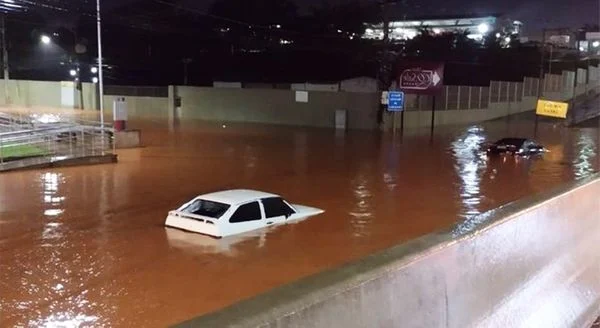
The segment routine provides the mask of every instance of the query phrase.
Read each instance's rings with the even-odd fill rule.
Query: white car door
[[[285,222],[295,211],[286,203],[281,198],[277,197],[270,198],[266,198],[261,200],[264,210],[265,220],[267,226],[281,224]]]

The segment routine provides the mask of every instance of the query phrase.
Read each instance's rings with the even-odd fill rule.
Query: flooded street
[[[407,132],[402,140],[369,132],[337,133],[331,130],[276,126],[187,123],[170,130],[166,122],[131,122],[131,128],[142,128],[145,148],[119,151],[120,164],[9,173],[0,176],[0,326],[101,327],[161,327],[209,312],[277,286],[344,263],[407,240],[457,224],[468,229],[477,214],[568,181],[589,176],[600,168],[598,121],[577,129],[566,129],[549,122],[541,122],[537,137],[550,151],[541,159],[487,158],[480,150],[485,142],[507,136],[533,136],[533,120],[501,120],[472,126],[438,129],[432,143],[428,131]],[[280,194],[290,201],[323,209],[327,212],[299,223],[220,240],[162,227],[167,213],[198,194],[233,188],[251,188]]]

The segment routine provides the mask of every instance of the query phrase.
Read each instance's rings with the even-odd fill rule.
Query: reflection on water
[[[390,148],[389,146],[387,151],[383,146],[382,151],[384,152],[386,157],[385,162],[386,166],[383,175],[383,180],[389,192],[395,191],[398,186],[399,171],[400,151],[399,147],[394,143]]]
[[[42,232],[42,239],[46,240],[53,239],[58,239],[62,237],[62,230],[60,222],[56,222],[64,212],[62,208],[62,203],[65,199],[65,197],[60,195],[59,190],[59,184],[65,183],[62,175],[58,173],[54,173],[46,172],[41,175],[42,193],[45,206],[44,214],[48,219]]]
[[[87,316],[82,314],[62,313],[58,313],[49,316],[46,318],[38,320],[29,320],[29,326],[32,327],[65,328],[86,327],[91,327],[98,320],[98,316]]]
[[[357,175],[352,181],[352,191],[355,199],[354,204],[350,212],[351,220],[350,220],[354,236],[359,238],[368,236],[369,232],[368,227],[372,222],[374,215],[371,202],[373,196],[369,188],[369,181],[366,176],[369,167],[362,164]]]
[[[269,233],[273,233],[278,227],[277,226],[249,232],[238,235],[218,239],[211,237],[197,234],[171,228],[165,228],[166,237],[170,246],[181,250],[195,254],[219,254],[234,257],[240,255],[240,250],[243,250],[243,246],[255,248],[260,248],[264,247]]]
[[[468,220],[468,219],[481,213],[479,206],[482,200],[481,187],[481,181],[487,167],[487,159],[486,154],[482,150],[485,139],[483,129],[477,126],[467,128],[465,133],[457,137],[451,144],[451,150],[456,163],[454,167],[460,180],[459,186],[460,196],[463,206],[462,216]]]
[[[597,156],[597,146],[594,138],[596,133],[592,130],[580,129],[578,139],[576,145],[576,154],[572,164],[574,174],[577,179],[580,179],[588,177],[593,174],[595,170],[593,162]]]

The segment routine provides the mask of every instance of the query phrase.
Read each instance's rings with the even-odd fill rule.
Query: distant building
[[[489,15],[487,16],[440,16],[420,17],[412,19],[402,20],[392,20],[389,25],[389,33],[391,41],[399,41],[412,39],[419,34],[421,30],[427,29],[436,34],[448,32],[454,32],[467,33],[469,38],[481,41],[487,33],[495,33],[498,37],[512,35],[518,36],[522,32],[523,23],[519,21],[510,21],[500,15]],[[383,23],[365,24],[365,32],[362,38],[367,39],[382,40],[384,35]]]
[[[544,43],[553,45],[553,46],[561,48],[576,48],[576,36],[574,32],[570,29],[566,28],[551,28],[549,29],[545,29],[544,34]]]
[[[585,35],[585,40],[580,41],[579,44],[579,50],[594,55],[600,55],[600,32],[587,32]]]

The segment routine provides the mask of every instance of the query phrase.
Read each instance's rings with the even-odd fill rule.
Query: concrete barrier
[[[588,327],[598,317],[600,306],[600,177],[596,176],[532,198],[516,202],[461,223],[446,232],[432,234],[368,257],[357,262],[292,283],[220,311],[182,323],[180,327],[472,327]]]
[[[124,131],[119,131],[115,132],[114,139],[116,149],[120,149],[137,148],[142,146],[141,141],[141,130],[128,130]]]

